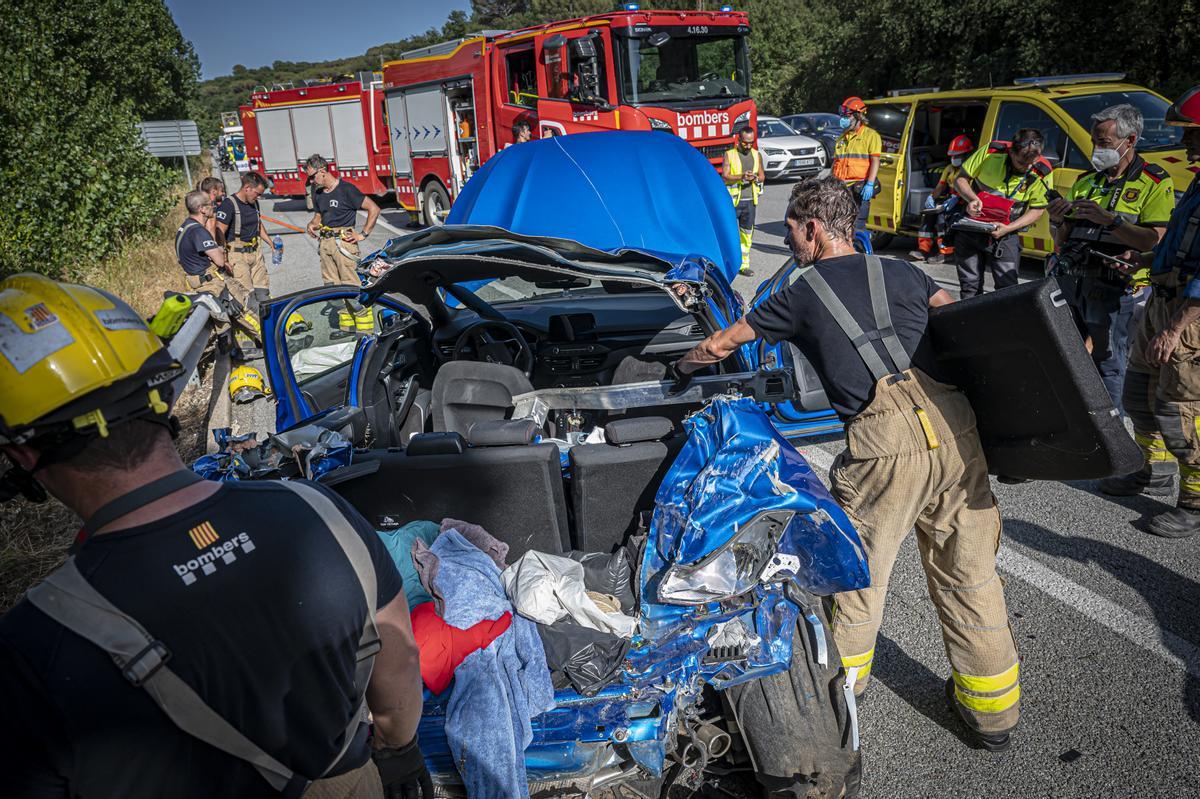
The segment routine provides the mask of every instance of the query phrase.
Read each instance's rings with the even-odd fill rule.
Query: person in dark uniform
[[[309,797],[383,797],[382,781],[391,790],[420,786],[433,793],[415,735],[422,707],[419,661],[400,575],[374,529],[348,503],[318,484],[300,480],[222,483],[202,480],[183,464],[174,446],[170,385],[182,370],[136,312],[110,294],[25,273],[0,282],[0,315],[18,308],[39,309],[36,322],[62,345],[34,351],[15,339],[31,335],[16,323],[0,327],[0,352],[25,346],[20,368],[0,357],[0,449],[12,464],[0,483],[35,499],[49,493],[86,521],[76,553],[0,619],[0,767],[6,796],[69,797],[296,797],[310,780]]]
[[[314,154],[305,161],[306,172],[315,190],[313,194],[314,216],[307,226],[308,235],[319,239],[319,253],[322,278],[325,285],[360,285],[357,267],[360,254],[359,243],[369,236],[375,225],[380,213],[379,205],[348,181],[340,179],[330,171],[328,162],[321,156]],[[339,313],[339,327],[343,332],[368,334],[374,331],[374,317],[372,311],[353,301],[349,301],[346,314]],[[355,229],[360,209],[368,215],[361,231]]]
[[[212,202],[214,210],[224,201],[227,192],[225,183],[221,178],[210,176],[201,180],[197,186],[197,190],[206,193]],[[213,237],[217,237],[215,214],[207,221],[206,226]]]
[[[220,240],[225,242],[229,250],[229,262],[233,275],[240,284],[252,290],[255,305],[264,305],[270,300],[270,288],[268,272],[261,248],[262,242],[269,242],[269,236],[260,214],[258,200],[268,187],[266,179],[255,171],[242,174],[240,190],[226,197],[216,209],[215,216]],[[247,304],[248,297],[238,299],[245,307],[258,311]]]
[[[914,527],[931,597],[937,608],[952,673],[945,686],[947,697],[980,745],[994,751],[1006,750],[1019,715],[1018,658],[995,561],[1001,523],[972,409],[961,391],[938,380],[938,367],[927,331],[930,308],[953,302],[951,296],[913,263],[854,252],[854,227],[859,207],[849,188],[837,177],[804,180],[794,188],[785,216],[788,243],[801,269],[791,286],[767,299],[735,324],[706,338],[674,366],[678,379],[670,391],[679,392],[695,371],[719,362],[759,337],[773,344],[787,339],[810,361],[835,411],[844,422],[847,446],[830,469],[832,491],[860,533],[872,576],[871,587],[837,595],[832,628],[849,686],[859,695],[866,690],[883,613],[889,575],[902,542]]]
[[[177,260],[183,270],[188,287],[192,291],[218,295],[223,287],[228,287],[234,297],[243,303],[248,291],[230,274],[225,251],[208,229],[208,224],[214,218],[214,205],[207,191],[195,190],[185,195],[185,205],[189,215],[177,231],[175,239],[175,250]]]

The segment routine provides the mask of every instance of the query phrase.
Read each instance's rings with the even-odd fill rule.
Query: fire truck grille
[[[707,158],[711,160],[714,160],[723,158],[725,151],[730,147],[727,145],[715,145],[711,146],[699,147],[700,152]]]

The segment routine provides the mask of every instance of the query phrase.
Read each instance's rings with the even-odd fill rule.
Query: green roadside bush
[[[198,61],[161,0],[104,0],[86,4],[10,0],[0,32],[0,223],[0,272],[32,270],[56,277],[74,277],[149,232],[170,207],[175,176],[145,151],[135,124],[142,119],[187,118],[198,78]]]

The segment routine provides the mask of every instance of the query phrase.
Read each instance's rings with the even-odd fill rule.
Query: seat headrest
[[[467,441],[471,446],[480,447],[516,445],[524,445],[532,443],[538,431],[537,423],[530,419],[506,420],[500,419],[473,422],[467,431]]]
[[[673,422],[665,417],[648,416],[611,421],[605,425],[605,440],[612,444],[619,445],[650,441],[658,441],[670,435],[674,430]]]
[[[405,450],[408,456],[459,454],[464,453],[466,446],[463,438],[458,432],[429,432],[412,435]]]

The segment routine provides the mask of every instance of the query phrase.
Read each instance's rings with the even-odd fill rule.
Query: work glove
[[[434,794],[432,782],[416,737],[408,745],[398,748],[375,749],[372,755],[381,778],[385,799],[433,799]]]
[[[669,366],[666,379],[673,381],[671,386],[667,390],[667,396],[675,396],[687,390],[692,382],[693,377],[693,373],[684,373],[680,371],[678,362],[674,362]]]
[[[948,212],[952,210],[956,206],[958,202],[958,197],[955,195],[951,195],[944,203],[944,210]]]
[[[926,197],[924,204],[924,208],[927,210],[932,210],[936,206],[936,202],[931,194]]]
[[[863,185],[861,192],[861,198],[863,202],[869,202],[875,194],[875,186],[874,182],[868,182]]]

